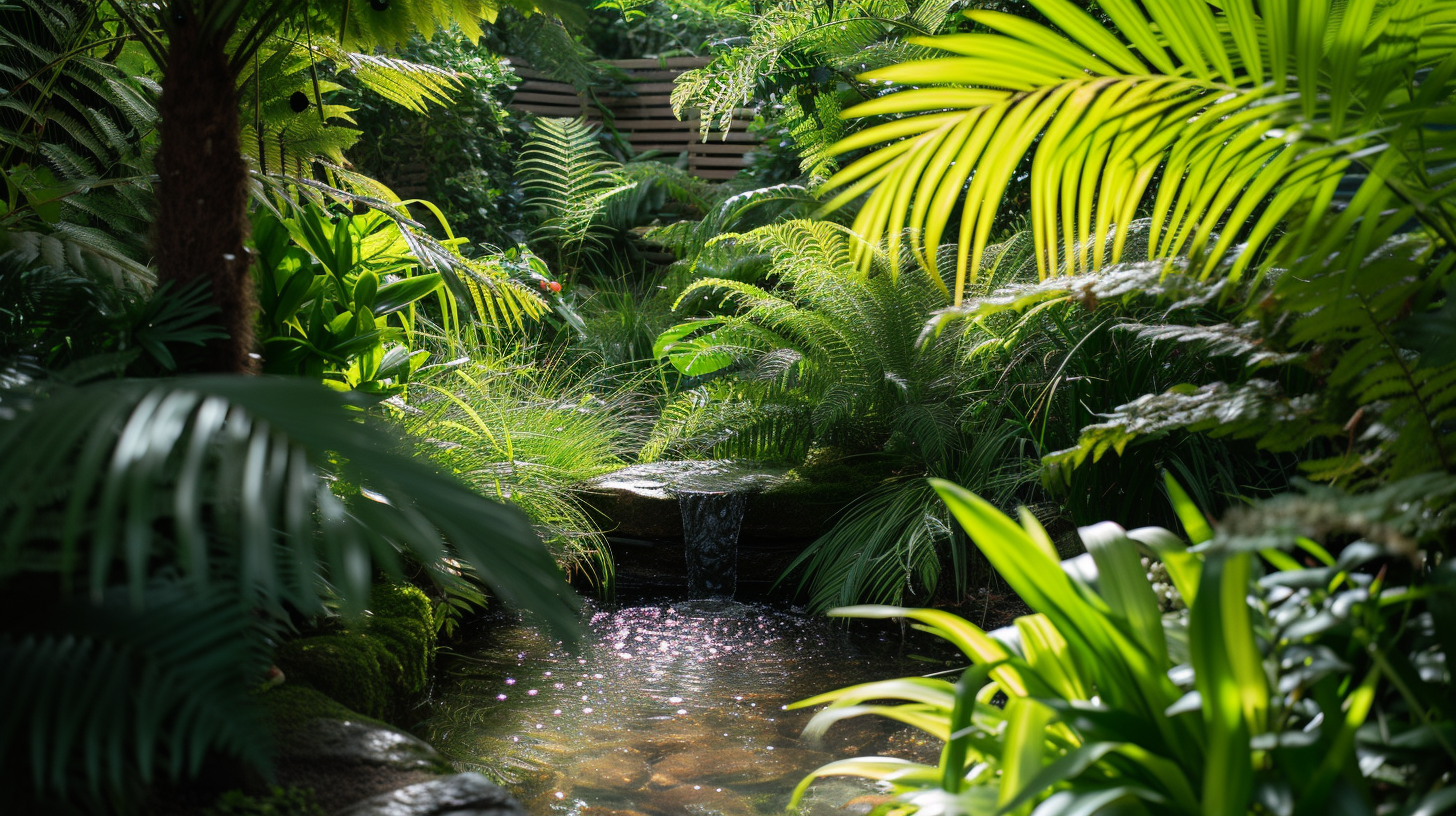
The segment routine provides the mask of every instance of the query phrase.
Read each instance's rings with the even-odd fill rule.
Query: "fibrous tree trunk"
[[[226,39],[200,37],[198,20],[186,4],[176,3],[177,14],[170,32],[160,105],[160,146],[157,158],[159,178],[155,191],[158,207],[154,243],[160,281],[179,289],[200,280],[209,281],[213,303],[220,309],[217,319],[229,336],[225,339],[210,341],[196,368],[207,371],[244,373],[255,369],[253,352],[256,304],[249,269],[249,255],[243,244],[247,236],[248,167],[241,154],[236,78],[225,52]]]

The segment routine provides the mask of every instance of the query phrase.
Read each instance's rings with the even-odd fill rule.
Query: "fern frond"
[[[1316,400],[1308,396],[1287,397],[1276,382],[1256,378],[1235,387],[1220,381],[1202,386],[1183,386],[1161,394],[1147,394],[1106,414],[1106,421],[1083,428],[1077,446],[1049,454],[1042,462],[1052,471],[1066,475],[1089,459],[1095,462],[1110,450],[1121,454],[1129,443],[1140,437],[1154,437],[1180,430],[1208,433],[1214,437],[1255,438],[1261,446],[1274,450],[1297,450],[1319,435],[1338,431],[1338,426],[1319,425]]]
[[[536,211],[541,223],[537,234],[548,236],[561,247],[561,254],[570,267],[575,267],[580,256],[596,251],[601,245],[601,219],[613,199],[632,190],[635,186],[621,172],[621,166],[600,149],[595,129],[580,119],[539,118],[526,144],[517,167],[525,179],[522,186],[528,195],[527,205]]]
[[[427,112],[431,104],[443,106],[448,105],[452,93],[461,87],[460,81],[453,72],[433,66],[380,55],[348,52],[344,56],[350,70],[359,80],[364,87],[404,108],[419,113]]]
[[[263,769],[269,766],[268,740],[257,705],[247,688],[267,669],[267,653],[245,606],[235,597],[182,593],[175,587],[151,587],[146,607],[136,607],[118,592],[99,604],[77,603],[27,619],[25,633],[0,632],[0,694],[14,702],[0,718],[0,761],[33,774],[38,789],[73,798],[85,789],[98,799],[109,793],[134,794],[125,787],[133,781],[178,780],[196,775],[209,752],[221,752]]]

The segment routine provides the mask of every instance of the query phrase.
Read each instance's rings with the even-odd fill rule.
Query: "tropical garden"
[[[404,793],[454,771],[482,771],[539,816],[755,816],[788,810],[812,816],[1400,815],[1456,811],[1456,250],[1456,0],[5,0],[0,23],[0,766],[8,812],[31,814],[416,814],[485,812],[476,800],[423,804]],[[689,512],[668,551],[602,502],[602,478],[639,467],[711,472],[724,464],[776,474],[756,507],[828,508],[808,529],[733,556],[766,597],[689,601],[684,584],[633,582],[632,554],[682,570]],[[433,757],[368,790],[289,748],[317,720],[362,724]],[[758,654],[756,691],[710,687],[729,654]],[[512,716],[527,724],[485,747],[472,736]],[[613,721],[634,694],[665,707]],[[716,727],[730,716],[767,729],[752,737]]]

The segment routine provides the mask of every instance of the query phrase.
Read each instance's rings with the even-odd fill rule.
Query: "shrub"
[[[1167,480],[1177,511],[1196,548],[1161,527],[1127,531],[1107,521],[1080,531],[1090,554],[1060,565],[1044,529],[1023,509],[1020,526],[975,495],[944,481],[932,485],[989,561],[1035,612],[992,634],[944,611],[873,606],[839,608],[831,614],[871,618],[903,617],[957,645],[973,663],[955,684],[936,678],[909,678],[864,684],[805,700],[791,707],[830,704],[812,718],[806,733],[818,734],[839,720],[865,714],[885,715],[925,731],[946,742],[938,768],[880,756],[826,764],[799,785],[794,803],[819,776],[858,775],[886,782],[896,795],[892,810],[913,809],[921,815],[981,812],[1055,814],[1117,812],[1230,816],[1252,813],[1439,813],[1456,801],[1447,779],[1456,757],[1450,739],[1451,676],[1446,659],[1456,621],[1456,573],[1451,564],[1412,569],[1410,561],[1369,541],[1357,540],[1332,554],[1304,535],[1213,529],[1172,479]],[[1163,614],[1139,552],[1158,558],[1186,609]],[[871,705],[876,700],[906,701],[901,705]]]

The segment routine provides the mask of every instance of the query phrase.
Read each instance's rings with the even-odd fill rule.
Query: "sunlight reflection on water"
[[[836,726],[822,746],[803,745],[797,738],[810,713],[782,710],[785,703],[854,683],[937,670],[947,664],[910,660],[897,632],[850,634],[840,625],[764,606],[724,600],[702,600],[613,610],[588,608],[589,632],[573,655],[522,624],[497,627],[487,641],[458,650],[469,659],[456,664],[428,736],[466,769],[482,771],[508,786],[536,814],[556,812],[571,816],[681,816],[685,813],[746,816],[782,812],[792,788],[807,772],[833,759],[889,751],[933,760],[938,746],[866,717]],[[844,803],[874,792],[866,783],[836,779],[817,786],[808,812],[845,814]]]

